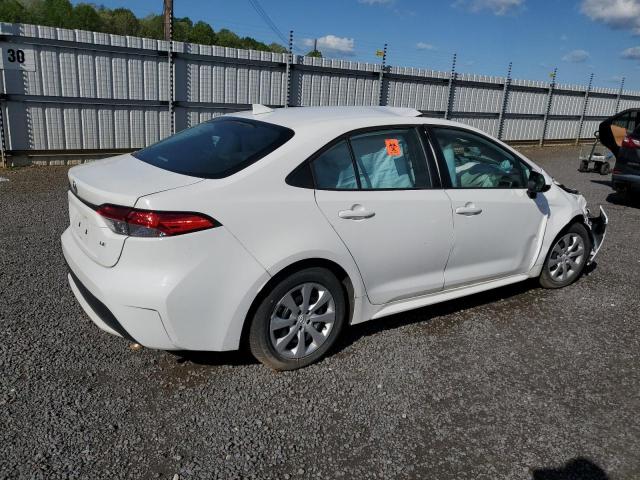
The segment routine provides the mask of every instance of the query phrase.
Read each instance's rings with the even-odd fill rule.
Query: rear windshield
[[[295,133],[290,129],[267,123],[245,119],[229,117],[220,117],[187,129],[148,147],[133,153],[133,157],[160,168],[185,175],[203,178],[224,178],[243,169],[267,155],[288,141]]]

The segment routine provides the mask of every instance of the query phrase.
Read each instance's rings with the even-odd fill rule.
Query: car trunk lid
[[[97,263],[106,267],[112,267],[117,263],[127,237],[113,232],[96,211],[96,207],[105,204],[134,207],[140,197],[189,185],[202,181],[202,179],[170,172],[145,163],[128,154],[72,168],[68,174],[70,186],[69,198],[69,214],[71,229],[74,237],[84,252]]]

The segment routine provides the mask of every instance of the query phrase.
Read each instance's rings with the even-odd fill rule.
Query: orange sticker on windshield
[[[402,152],[397,139],[385,139],[386,150],[388,155],[391,156],[401,156]]]

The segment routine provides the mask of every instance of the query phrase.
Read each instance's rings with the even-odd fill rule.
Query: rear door
[[[528,197],[526,187],[530,168],[513,154],[483,135],[462,128],[438,127],[429,130],[441,163],[440,171],[444,173],[449,184],[445,190],[452,203],[455,238],[453,247],[445,272],[445,289],[527,272],[531,265],[544,232],[548,215],[548,205],[542,193],[535,200]]]
[[[325,216],[350,251],[361,273],[369,299],[374,304],[383,304],[396,300],[441,290],[444,282],[444,268],[452,245],[453,227],[450,201],[443,190],[439,189],[428,162],[422,136],[415,127],[387,127],[354,133],[333,143],[316,156],[311,163],[316,185],[316,201]]]

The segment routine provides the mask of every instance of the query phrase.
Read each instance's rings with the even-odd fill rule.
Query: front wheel
[[[275,370],[292,370],[306,366],[322,358],[336,341],[344,324],[346,315],[346,300],[342,286],[333,273],[326,269],[313,267],[299,271],[280,281],[261,302],[253,317],[249,332],[249,347],[252,354],[262,363]]]
[[[610,164],[606,161],[602,163],[600,167],[599,172],[602,175],[608,175],[610,172]]]
[[[558,236],[551,248],[548,254],[539,280],[541,285],[545,288],[559,288],[567,286],[575,281],[583,271],[590,254],[592,246],[591,240],[585,227],[579,223],[575,223]]]

